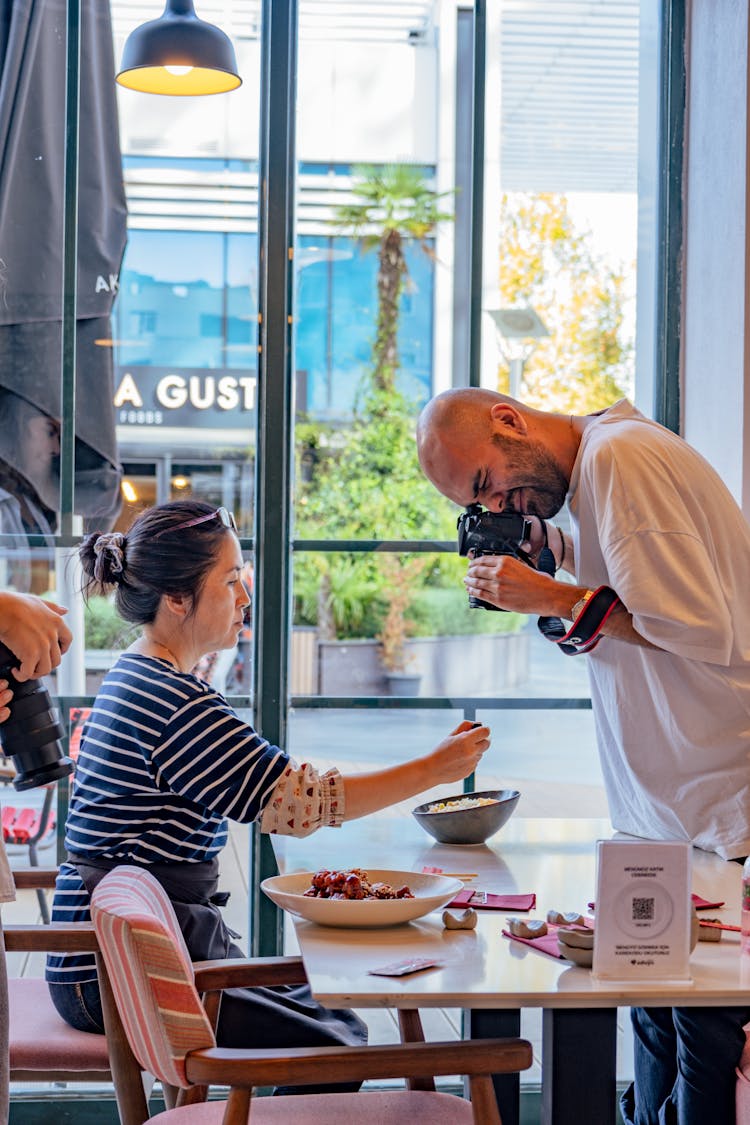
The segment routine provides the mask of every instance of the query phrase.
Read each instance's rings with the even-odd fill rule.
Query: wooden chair
[[[52,783],[43,787],[44,793],[41,807],[22,805],[23,797],[11,804],[4,803],[1,810],[3,842],[7,845],[20,845],[28,848],[29,863],[33,867],[39,867],[39,848],[52,841],[56,822],[54,803],[56,784]],[[17,773],[11,761],[3,757],[0,761],[0,783],[10,786]],[[43,888],[39,887],[36,890],[42,922],[47,924],[50,920],[47,898]]]
[[[107,1015],[107,1036],[76,1031],[63,1021],[53,1006],[46,983],[42,978],[23,977],[8,979],[8,1053],[10,1082],[113,1082],[122,1125],[141,1125],[148,1113],[141,1069],[129,1048],[116,1012]],[[0,920],[0,956],[5,962],[5,952],[95,952],[99,949],[92,924],[60,925],[3,926]],[[52,889],[55,883],[56,869],[33,868],[13,871],[16,889]]]
[[[159,1125],[264,1125],[352,1125],[375,1125],[422,1122],[431,1125],[501,1125],[491,1075],[527,1069],[532,1063],[531,1045],[522,1039],[482,1040],[443,1043],[413,1042],[393,1046],[243,1050],[217,1048],[214,1034],[222,988],[299,983],[305,979],[299,958],[217,961],[192,964],[172,907],[160,884],[144,869],[124,865],[106,875],[93,893],[91,910],[105,972],[100,973],[104,1009],[118,1008],[127,1039],[141,1066],[169,1087],[179,1088],[177,1106],[148,1120]],[[409,1076],[410,1088],[402,1090],[252,1098],[253,1087],[337,1083]],[[470,1076],[471,1100],[415,1087],[431,1076],[460,1073]],[[230,1087],[229,1100],[205,1102],[206,1089],[211,1083]],[[205,1006],[199,993],[207,993]]]

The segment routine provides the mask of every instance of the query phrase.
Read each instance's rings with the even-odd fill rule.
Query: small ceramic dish
[[[583,927],[562,927],[557,931],[558,949],[562,956],[582,967],[590,967],[593,961],[594,931]]]

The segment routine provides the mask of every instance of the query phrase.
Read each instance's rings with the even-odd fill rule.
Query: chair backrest
[[[184,1088],[190,1085],[185,1076],[184,1059],[189,1051],[216,1046],[215,1037],[195,985],[192,964],[169,898],[157,880],[144,869],[123,865],[108,873],[94,890],[91,903],[91,915],[128,1041],[141,1066],[164,1083]]]
[[[141,1125],[149,1117],[141,1068],[129,1048],[117,1011],[105,1016],[107,1036],[75,1030],[62,1019],[53,1004],[47,984],[42,977],[27,975],[24,963],[23,976],[9,979],[6,996],[0,984],[0,1041],[3,1064],[0,1068],[0,1125],[7,1120],[8,1083],[41,1082],[88,1083],[113,1081],[121,1125]],[[39,953],[49,951],[73,953],[99,953],[96,935],[90,922],[50,925],[25,924],[20,918],[27,912],[22,894],[7,910],[13,924],[6,925],[4,912],[0,912],[0,978],[7,975],[5,948],[12,955]],[[11,890],[44,892],[55,887],[57,868],[29,867],[7,872]],[[10,898],[3,879],[3,845],[0,841],[0,897]]]

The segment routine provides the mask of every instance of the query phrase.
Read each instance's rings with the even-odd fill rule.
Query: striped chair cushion
[[[124,864],[104,876],[92,895],[91,914],[126,1033],[132,1049],[142,1068],[172,1086],[187,1087],[183,1058],[189,1051],[216,1046],[215,1038],[194,983],[192,964],[169,899],[158,881],[144,869]]]

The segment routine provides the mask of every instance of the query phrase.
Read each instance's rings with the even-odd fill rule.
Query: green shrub
[[[434,587],[416,591],[409,612],[414,625],[413,636],[432,636],[465,635],[481,633],[504,633],[519,632],[526,620],[526,615],[509,612],[496,612],[469,608],[468,597],[463,589]]]
[[[137,634],[138,628],[123,621],[118,615],[112,602],[106,597],[91,597],[84,606],[85,640],[86,648],[102,650],[127,648]]]

